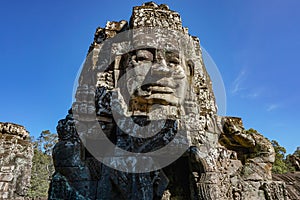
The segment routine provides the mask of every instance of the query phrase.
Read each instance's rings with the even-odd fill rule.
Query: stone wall
[[[16,124],[10,123],[0,123],[0,199],[24,199],[24,195],[25,196],[30,185],[31,168],[32,164],[33,150],[32,145],[29,141],[29,134],[24,127]]]

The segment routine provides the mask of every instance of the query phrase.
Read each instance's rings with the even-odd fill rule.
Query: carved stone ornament
[[[53,156],[56,170],[52,180],[48,199],[104,199],[144,200],[161,199],[165,200],[180,199],[210,200],[261,199],[282,199],[286,198],[284,183],[272,181],[271,170],[275,154],[271,143],[259,133],[249,133],[245,131],[240,118],[218,116],[211,80],[204,65],[199,39],[188,34],[188,30],[182,26],[180,15],[164,4],[160,5],[150,2],[134,8],[130,21],[108,22],[104,28],[97,28],[94,40],[91,45],[78,81],[74,103],[65,120],[60,120],[57,129],[60,141],[55,146]]]
[[[31,143],[29,140],[29,133],[23,126],[11,123],[4,123],[0,122],[0,199],[14,199],[21,200],[25,199],[25,197],[30,186],[31,171],[33,154],[33,148]]]

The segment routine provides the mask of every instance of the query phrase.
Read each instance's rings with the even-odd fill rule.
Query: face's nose
[[[160,76],[171,76],[172,72],[170,67],[169,69],[164,53],[161,51],[157,51],[156,54],[156,58],[151,68],[151,75]]]

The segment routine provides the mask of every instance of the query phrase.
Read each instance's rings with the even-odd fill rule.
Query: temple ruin
[[[30,186],[31,169],[33,153],[33,148],[31,143],[29,139],[29,133],[23,126],[11,123],[0,123],[0,199],[9,199],[20,200],[24,199]]]
[[[241,118],[217,116],[217,108],[211,81],[204,64],[199,39],[188,34],[188,29],[183,27],[180,15],[164,4],[160,5],[150,2],[134,8],[129,22],[123,20],[119,22],[109,21],[104,28],[97,28],[95,35],[79,78],[74,102],[65,119],[59,120],[57,128],[59,140],[53,151],[55,170],[49,192],[49,199],[100,199],[149,200],[156,199],[171,200],[175,199],[194,200],[236,200],[240,199],[251,200],[287,199],[285,187],[281,181],[273,181],[271,171],[275,156],[275,152],[269,140],[259,133],[245,130]]]

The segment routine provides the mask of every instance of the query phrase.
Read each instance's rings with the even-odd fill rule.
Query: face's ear
[[[193,77],[194,75],[194,62],[192,60],[188,60],[187,62],[186,60],[187,72],[190,77]]]

